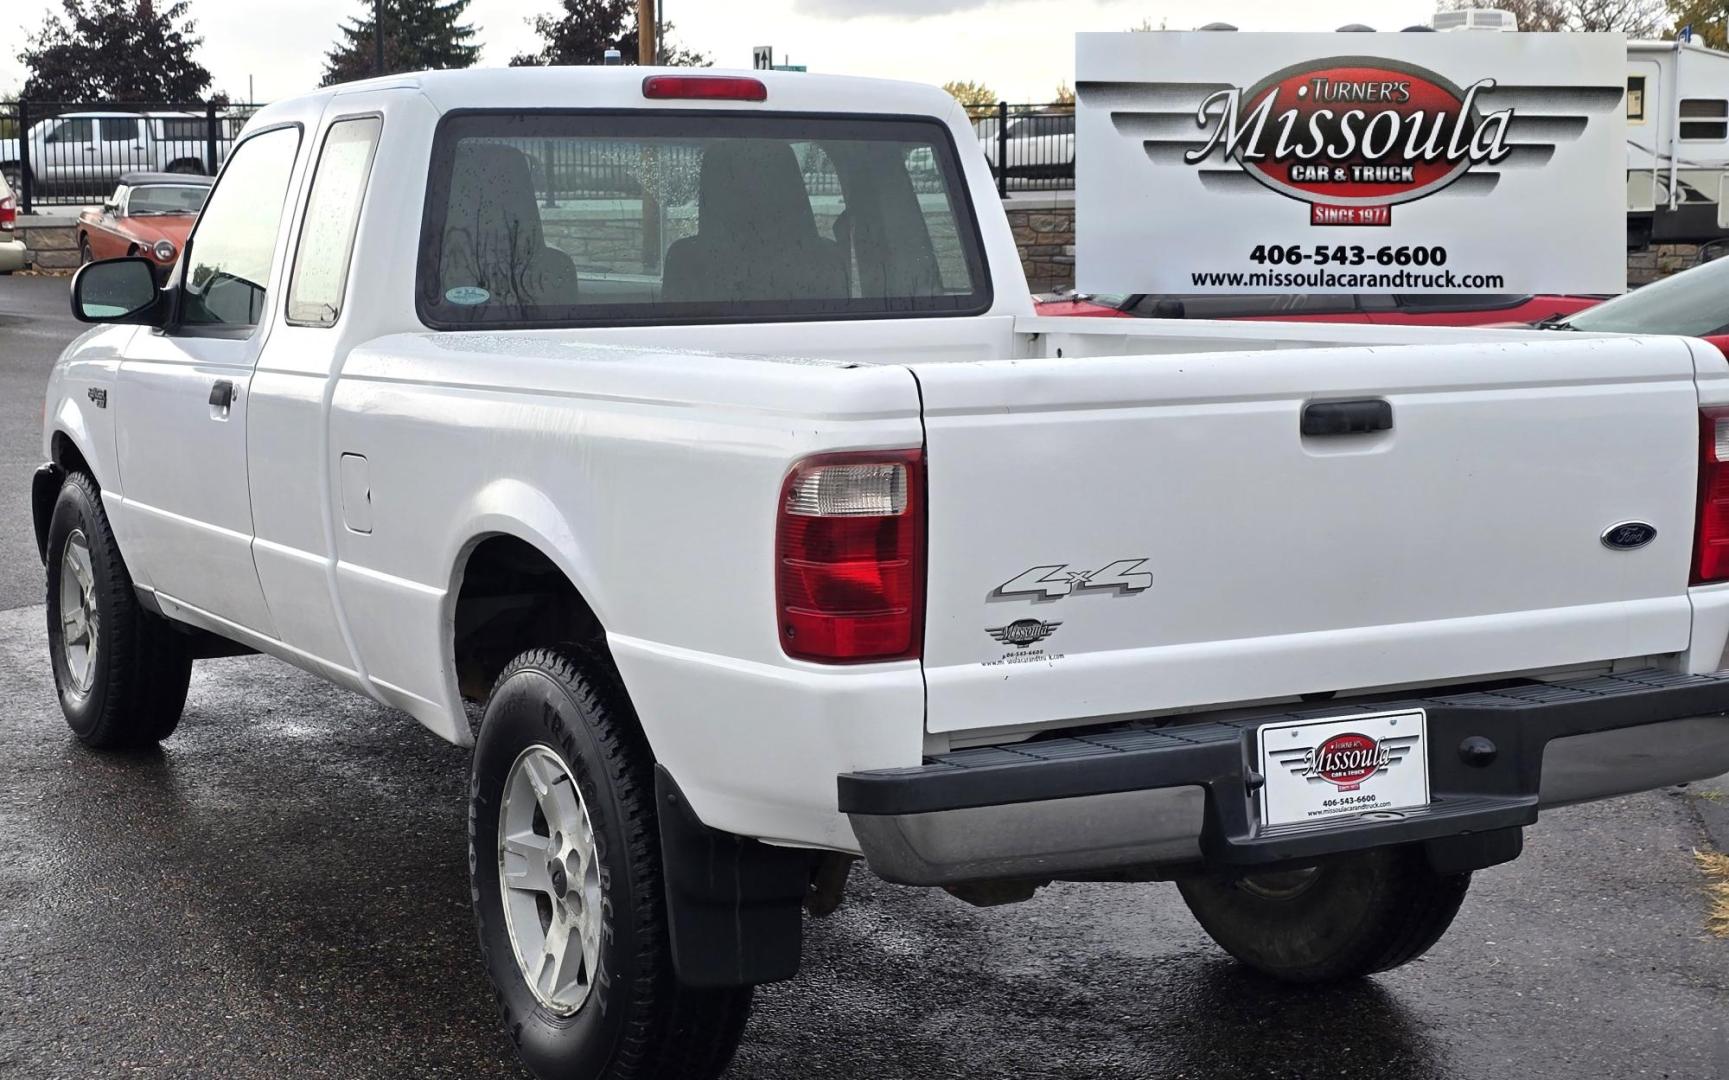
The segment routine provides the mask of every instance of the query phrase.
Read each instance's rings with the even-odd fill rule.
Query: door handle
[[[234,384],[229,380],[219,380],[212,387],[208,401],[209,405],[221,410],[226,410],[230,408],[233,402],[235,391]]]
[[[1362,434],[1391,430],[1394,425],[1391,404],[1381,398],[1366,399],[1309,403],[1303,410],[1301,418],[1301,434],[1306,437],[1315,437]]]

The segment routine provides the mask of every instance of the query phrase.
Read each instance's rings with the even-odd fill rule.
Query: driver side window
[[[257,325],[263,315],[282,214],[300,135],[297,127],[284,127],[252,137],[237,146],[202,211],[188,245],[179,322],[184,326],[222,327],[248,329]]]

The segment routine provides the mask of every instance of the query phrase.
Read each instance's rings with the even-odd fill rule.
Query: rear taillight
[[[0,231],[14,231],[16,226],[17,204],[15,196],[10,195],[0,198]]]
[[[789,656],[823,663],[848,663],[919,658],[922,650],[925,571],[925,482],[922,450],[822,455],[796,464],[783,483],[779,505],[776,550],[776,597],[782,647]]]
[[[1708,408],[1700,412],[1699,500],[1696,523],[1696,538],[1692,577],[1693,585],[1729,580],[1729,408]]]

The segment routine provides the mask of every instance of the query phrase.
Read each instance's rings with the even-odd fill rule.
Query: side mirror
[[[91,323],[119,323],[158,326],[162,324],[166,306],[158,289],[153,265],[150,260],[138,256],[97,261],[83,266],[73,278],[71,290],[72,313],[79,321]]]

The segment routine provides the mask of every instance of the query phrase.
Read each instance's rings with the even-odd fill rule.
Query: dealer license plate
[[[1429,787],[1425,713],[1421,710],[1405,711],[1270,724],[1258,729],[1258,758],[1265,781],[1260,794],[1261,821],[1266,826],[1288,825],[1377,811],[1393,811],[1428,805]]]

